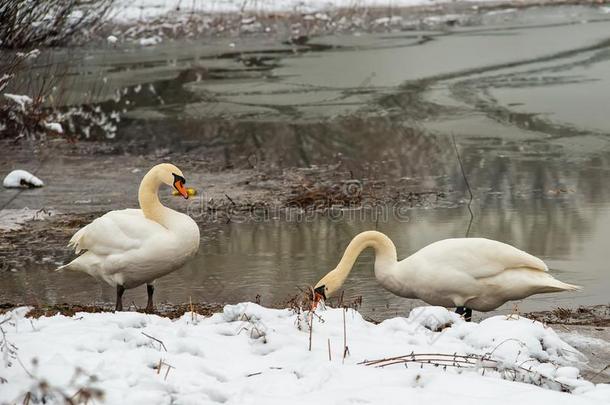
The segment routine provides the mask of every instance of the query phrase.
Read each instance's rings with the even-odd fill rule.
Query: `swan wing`
[[[547,265],[540,259],[528,253],[507,244],[498,241],[482,238],[458,238],[439,241],[427,246],[419,251],[426,259],[430,265],[439,268],[452,268],[467,274],[476,279],[486,278],[495,276],[506,270],[525,268],[532,270],[544,272],[548,271]]]
[[[67,246],[73,247],[77,254],[85,250],[93,252],[97,255],[104,256],[138,249],[152,236],[167,232],[165,228],[156,222],[145,218],[141,210],[137,209],[127,209],[111,211],[96,219],[75,233]]]

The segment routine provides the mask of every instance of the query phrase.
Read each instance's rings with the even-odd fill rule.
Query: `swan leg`
[[[470,322],[472,319],[472,309],[466,307],[460,306],[458,306],[455,312],[460,315],[462,315],[467,322]]]
[[[116,289],[117,293],[116,300],[116,304],[115,311],[123,311],[122,298],[123,294],[125,290],[124,286],[120,285],[117,285]]]
[[[145,310],[147,313],[151,313],[154,311],[153,306],[153,300],[154,286],[151,284],[147,284],[147,288],[148,300],[147,305]]]

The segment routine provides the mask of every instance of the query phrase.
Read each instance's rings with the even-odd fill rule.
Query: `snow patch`
[[[4,179],[3,182],[3,186],[7,188],[22,188],[41,187],[45,185],[42,180],[25,170],[12,170]]]
[[[19,105],[22,110],[24,110],[26,105],[30,104],[33,102],[32,98],[26,95],[19,95],[7,93],[4,93],[4,97],[10,100]]]
[[[423,6],[431,6],[452,3],[448,0],[337,0],[333,1],[325,0],[265,0],[251,1],[235,0],[193,1],[188,3],[181,0],[115,0],[112,14],[115,21],[123,22],[152,20],[168,14],[183,15],[194,13],[206,14],[223,13],[294,13],[306,15],[308,14],[317,19],[326,21],[331,19],[325,11],[340,9],[351,9],[355,7],[370,8],[393,8]],[[387,22],[398,22],[392,18],[388,18]],[[496,0],[473,0],[483,2]]]
[[[46,128],[54,132],[61,134],[65,133],[61,124],[56,122],[49,122],[51,123],[45,122],[44,124]]]
[[[142,46],[152,46],[158,44],[162,42],[162,38],[159,36],[151,36],[153,37],[140,38],[138,43]]]

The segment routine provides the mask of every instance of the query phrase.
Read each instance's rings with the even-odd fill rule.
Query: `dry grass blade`
[[[167,349],[164,343],[159,339],[147,334],[143,332],[140,333],[142,334],[148,338],[153,340],[159,343],[160,343],[161,347],[167,352]]]
[[[343,362],[349,353],[349,349],[347,345],[346,332],[346,322],[345,315],[347,311],[347,308],[343,308],[343,348],[344,346],[343,355]]]

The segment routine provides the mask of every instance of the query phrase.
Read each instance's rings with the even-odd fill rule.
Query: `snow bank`
[[[349,355],[343,360],[344,344],[343,309],[320,311],[313,318],[312,350],[308,352],[309,332],[305,314],[297,315],[289,310],[269,309],[250,303],[226,306],[223,312],[208,318],[187,314],[175,321],[153,315],[126,312],[93,314],[79,313],[72,317],[56,316],[30,320],[24,317],[25,309],[17,309],[0,317],[2,355],[0,373],[0,403],[21,403],[27,392],[33,393],[29,403],[35,403],[45,391],[49,403],[56,403],[62,395],[71,396],[84,390],[103,392],[103,402],[110,404],[144,403],[149,404],[248,404],[379,403],[390,404],[447,402],[470,405],[475,401],[488,404],[593,404],[610,403],[610,386],[593,384],[578,378],[579,353],[560,339],[553,330],[531,320],[494,317],[479,323],[467,323],[443,308],[429,307],[415,309],[408,318],[393,318],[376,325],[365,321],[358,312],[350,310],[345,313],[345,328]],[[570,387],[572,394],[503,379],[491,371],[482,376],[482,369],[458,369],[416,364],[398,364],[382,368],[357,364],[364,361],[413,353],[487,354],[511,364],[525,364],[545,376],[559,380]],[[448,325],[441,331],[433,331],[441,325]]]
[[[232,0],[197,0],[188,2],[179,0],[116,0],[114,4],[114,10],[112,14],[115,20],[121,21],[142,20],[153,19],[168,13],[244,13],[269,13],[276,12],[299,13],[312,13],[334,9],[343,8],[352,9],[358,7],[392,8],[435,5],[449,3],[449,0],[340,0],[333,1],[327,0],[260,0],[254,1]],[[497,0],[475,0],[479,2],[488,1],[497,2]]]

